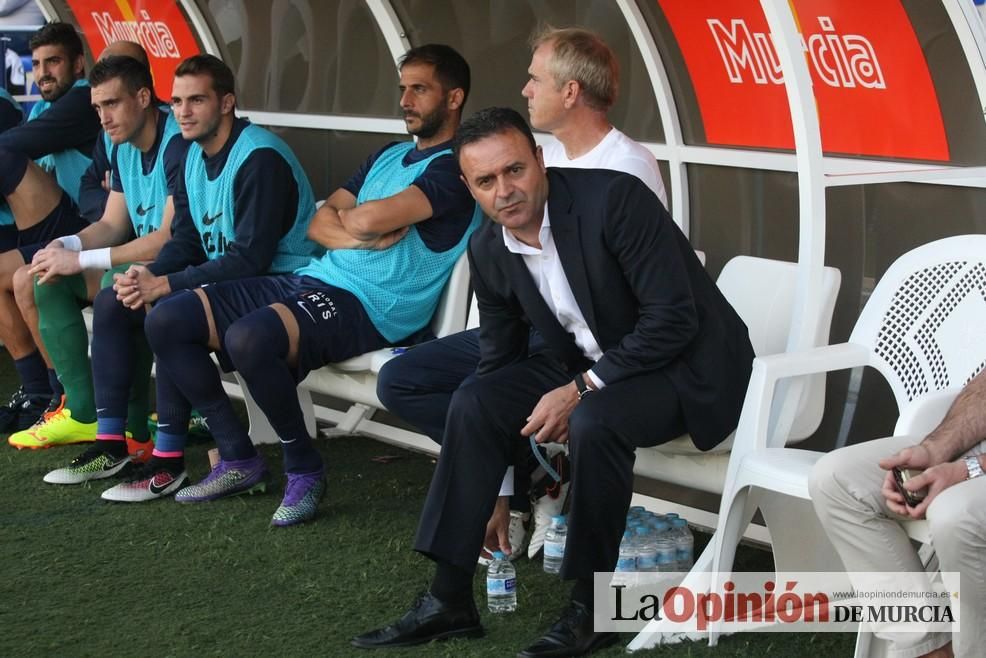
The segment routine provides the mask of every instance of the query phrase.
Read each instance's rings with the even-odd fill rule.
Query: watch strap
[[[580,373],[575,376],[573,380],[578,390],[578,399],[581,401],[585,396],[593,391],[585,382],[583,374]]]
[[[966,479],[973,479],[984,475],[984,471],[980,463],[978,456],[972,455],[967,455],[964,459],[968,474]]]

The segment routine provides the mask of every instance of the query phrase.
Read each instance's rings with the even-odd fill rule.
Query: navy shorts
[[[64,191],[58,205],[51,213],[37,224],[18,232],[18,239],[17,248],[21,253],[25,263],[30,263],[35,253],[44,247],[52,240],[68,235],[74,235],[90,224],[85,218],[81,217],[74,201]]]
[[[208,297],[220,342],[219,360],[225,372],[234,369],[224,350],[224,335],[231,325],[255,311],[277,303],[285,305],[293,314],[299,327],[299,342],[296,375],[299,382],[311,371],[330,363],[341,361],[391,344],[376,329],[358,298],[348,291],[325,283],[316,278],[291,274],[241,279],[206,285],[202,289]]]

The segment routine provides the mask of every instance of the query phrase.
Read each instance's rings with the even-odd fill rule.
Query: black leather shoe
[[[409,646],[456,637],[482,637],[484,633],[475,603],[470,599],[468,605],[453,607],[444,603],[427,591],[418,595],[410,610],[396,622],[383,628],[368,632],[352,639],[352,645],[361,648],[376,648]]]
[[[548,632],[533,644],[517,654],[519,658],[531,658],[577,656],[585,655],[614,644],[619,638],[615,632],[593,632],[593,612],[583,604],[572,600],[568,607],[564,609],[559,619]]]

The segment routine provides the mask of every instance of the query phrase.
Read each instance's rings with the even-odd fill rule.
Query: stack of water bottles
[[[662,515],[649,512],[642,507],[632,507],[628,513],[625,532],[619,548],[619,555],[615,571],[614,583],[629,586],[637,585],[640,579],[638,574],[650,572],[687,572],[692,567],[694,559],[694,539],[686,520],[673,513]]]

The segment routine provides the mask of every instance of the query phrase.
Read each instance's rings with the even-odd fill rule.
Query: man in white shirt
[[[532,39],[533,55],[528,71],[529,79],[521,94],[527,99],[531,126],[538,130],[550,132],[554,139],[542,147],[545,166],[594,169],[610,169],[634,175],[655,193],[667,209],[668,204],[664,185],[654,157],[644,146],[632,140],[610,124],[606,114],[616,99],[619,83],[618,63],[611,49],[594,33],[578,28],[546,28]]]
[[[544,166],[617,170],[637,176],[667,208],[665,188],[654,156],[643,146],[635,142],[610,124],[606,114],[616,100],[619,83],[619,64],[611,48],[594,33],[580,28],[557,29],[548,27],[532,37],[532,58],[522,95],[527,99],[530,122],[535,129],[550,132],[554,138],[543,148]],[[445,429],[446,414],[453,392],[475,372],[480,359],[478,329],[472,329],[415,347],[386,364],[379,374],[377,394],[388,410],[440,443]],[[497,542],[516,557],[523,548],[524,526],[531,505],[527,495],[531,486],[529,468],[518,474],[515,482],[512,467],[505,477],[502,496],[513,496],[510,526],[490,530],[499,537],[486,543],[493,551]],[[529,556],[534,557],[542,548],[544,533],[552,515],[560,513],[568,490],[568,471],[562,467],[562,481],[541,480],[544,485],[535,487],[534,527],[528,548]],[[534,332],[531,343],[532,354],[544,347],[542,339]],[[556,469],[565,465],[563,455],[555,458]]]

